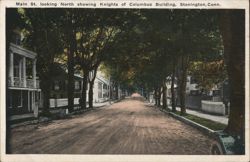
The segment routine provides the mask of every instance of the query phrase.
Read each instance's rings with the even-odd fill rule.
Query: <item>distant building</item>
[[[195,78],[191,76],[187,76],[186,90],[186,94],[194,95],[198,95],[200,92],[199,93],[200,88],[199,90],[197,82],[195,79]]]
[[[170,104],[171,104],[172,100],[171,102],[172,95],[171,90],[171,83],[172,81],[170,76],[168,76],[167,79],[166,83],[167,91],[167,103]],[[177,99],[177,78],[175,78],[174,83],[174,88],[175,96]]]
[[[40,99],[41,90],[39,87],[39,80],[37,76],[36,67],[36,59],[37,55],[36,53],[26,49],[21,46],[21,37],[19,33],[15,32],[9,47],[9,51],[7,54],[7,68],[8,72],[7,85],[7,112],[11,115],[17,115],[22,114],[33,113],[36,118],[38,115],[38,107]]]
[[[51,87],[50,106],[51,107],[56,107],[65,106],[68,104],[67,93],[68,82],[67,77],[67,73],[65,69],[59,64],[55,66],[57,70],[56,74],[52,77],[53,82]],[[107,101],[109,99],[110,85],[109,79],[106,78],[104,74],[100,71],[98,71],[95,80],[93,88],[93,101],[94,103]],[[75,74],[74,77],[74,103],[75,105],[79,104],[79,100],[81,96],[82,90],[83,80],[82,82],[83,77],[79,74]],[[89,84],[87,87],[87,92],[86,90],[87,95],[86,98],[88,103],[88,96]]]
[[[96,102],[102,102],[107,101],[110,97],[110,80],[106,77],[105,76],[101,71],[97,71],[96,79],[95,80],[93,92],[94,92],[93,101]]]
[[[61,64],[57,63],[55,63],[54,66],[52,79],[52,83],[50,89],[50,98],[56,99],[63,98],[67,98],[68,80],[68,75],[66,71]],[[78,74],[74,74],[74,95],[77,99],[78,98],[81,96],[82,84],[82,76]]]

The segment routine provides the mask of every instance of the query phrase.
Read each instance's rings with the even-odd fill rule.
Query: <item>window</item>
[[[98,82],[98,98],[102,98],[103,97],[102,94],[102,83],[100,82]]]
[[[221,92],[220,90],[213,90],[213,96],[220,96]]]
[[[14,77],[19,77],[19,66],[18,65],[14,65]]]
[[[60,82],[60,86],[59,86],[61,90],[65,90],[66,86],[65,85],[65,81],[63,80],[61,81]]]
[[[14,77],[22,77],[20,75],[20,71],[19,67],[21,62],[20,63],[21,59],[20,61],[21,58],[18,56],[14,54]]]
[[[80,90],[80,82],[79,81],[75,81],[75,90]]]
[[[103,84],[103,89],[107,90],[105,89],[107,89],[107,84]]]
[[[59,85],[59,81],[54,81],[54,90],[59,90],[60,89]]]
[[[39,92],[35,92],[35,102],[38,102],[40,97],[40,96]]]
[[[104,83],[103,86],[103,98],[105,98],[109,96],[108,94],[109,90],[108,89],[108,85]]]
[[[83,89],[82,88],[82,81],[79,81],[79,90]]]
[[[193,77],[191,77],[191,82],[190,80],[191,84],[193,84],[197,83],[197,80]]]
[[[102,83],[100,82],[98,82],[98,90],[102,90]]]
[[[106,90],[103,95],[103,98],[105,98],[109,97],[109,92]]]

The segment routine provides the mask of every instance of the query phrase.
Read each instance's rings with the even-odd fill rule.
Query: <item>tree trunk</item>
[[[86,109],[86,105],[87,103],[86,98],[87,96],[86,92],[87,94],[86,90],[87,91],[88,75],[88,73],[86,69],[84,72],[83,81],[82,92],[81,103],[80,103],[81,105],[81,109]]]
[[[228,125],[225,131],[231,135],[240,136],[243,144],[244,144],[245,124],[245,93],[244,89],[245,85],[245,15],[244,10],[227,10],[222,13],[221,17],[221,21],[220,28],[222,35],[224,47],[224,55],[228,73],[230,88],[230,112]]]
[[[157,96],[157,88],[155,88],[154,91],[154,96],[155,102],[155,106],[159,105],[158,104],[157,101],[158,103]]]
[[[68,108],[69,112],[72,112],[74,109],[74,64],[73,60],[74,60],[73,58],[74,56],[73,55],[74,53],[71,46],[70,48],[70,52],[68,52],[68,62],[67,60],[68,68],[68,83],[67,87],[68,101]]]
[[[180,88],[180,103],[181,111],[181,115],[185,115],[186,113],[185,101],[186,97],[186,88],[187,74],[188,60],[188,56],[183,56],[182,54],[181,59],[181,67],[180,86],[179,84]]]
[[[47,112],[45,113],[49,112],[50,102],[50,91],[47,89],[43,89],[44,100],[43,103],[44,103],[43,106],[43,112]]]
[[[112,100],[113,100],[113,85],[111,81],[110,80],[109,93],[109,99]]]
[[[159,87],[157,93],[157,101],[158,99],[157,103],[159,103],[156,105],[160,107],[161,105],[161,87]]]
[[[89,75],[88,79],[89,77],[89,93],[88,91],[89,99],[89,108],[93,108],[93,92],[94,82],[96,77],[98,66],[97,66],[93,69],[92,73],[93,72],[92,74],[94,75]]]
[[[119,93],[118,84],[116,82],[115,89],[115,99],[118,100],[119,98]]]
[[[176,61],[174,58],[173,62],[173,66],[172,69],[173,67],[172,71],[171,86],[171,99],[172,111],[175,112],[176,112],[176,103],[175,90],[174,86],[175,80],[175,73],[176,65]]]
[[[93,108],[93,91],[94,81],[90,81],[92,82],[89,82],[89,89],[88,94],[89,98],[88,96],[89,100],[88,103],[89,101],[89,108]]]
[[[49,113],[50,103],[50,99],[51,83],[52,81],[46,77],[48,79],[45,79],[45,77],[43,78],[41,78],[41,90],[43,94],[43,108],[42,110],[43,114],[47,114]]]
[[[74,54],[76,50],[76,35],[74,30],[73,29],[73,25],[72,18],[68,18],[68,37],[67,41],[70,41],[68,42],[69,46],[69,51],[67,52],[68,56],[67,54],[68,75],[68,83],[67,87],[68,101],[68,108],[69,112],[72,112],[74,109],[74,89],[75,91],[74,84],[74,64],[75,66],[74,59]],[[72,17],[73,15],[69,16]]]
[[[167,109],[167,89],[165,79],[163,82],[163,87],[162,85],[163,90],[162,95],[163,93],[163,109]]]

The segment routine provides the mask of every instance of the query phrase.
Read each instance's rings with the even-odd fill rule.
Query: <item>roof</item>
[[[53,78],[66,78],[68,73],[64,65],[63,65],[59,63],[55,63],[53,69]],[[96,76],[96,79],[104,83],[109,84],[109,80],[107,79],[98,72]],[[75,79],[83,79],[83,76],[81,74],[77,73],[78,74],[74,74]]]
[[[52,78],[56,79],[57,78],[67,78],[68,74],[69,73],[65,70],[65,66],[61,65],[63,64],[58,63],[54,63],[53,68],[52,74]],[[82,79],[83,77],[79,74],[74,74],[74,78],[77,79]]]
[[[83,77],[79,74],[74,74],[75,77],[83,79]]]
[[[96,79],[98,79],[98,80],[107,84],[109,84],[109,79],[107,79],[102,71],[97,71]]]
[[[27,57],[33,59],[35,59],[37,55],[38,54],[34,52],[26,49],[22,47],[12,43],[10,43],[10,49],[12,52],[22,56]]]
[[[100,76],[96,76],[96,79],[106,84],[109,84],[109,81],[106,79]]]

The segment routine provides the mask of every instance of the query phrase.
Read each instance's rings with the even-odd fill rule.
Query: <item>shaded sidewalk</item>
[[[223,124],[227,125],[228,123],[228,117],[226,116],[222,116],[209,114],[199,111],[192,110],[190,109],[186,109],[186,112],[189,114],[203,118],[207,119]],[[180,111],[180,107],[176,107],[177,110]],[[168,108],[173,108],[171,107],[170,107]]]
[[[28,113],[26,114],[13,115],[11,116],[9,118],[10,121],[16,123],[13,121],[18,121],[23,122],[28,121],[29,124],[30,122],[30,120],[36,120],[35,115],[34,117],[34,113]],[[93,108],[97,108],[101,107],[108,106],[118,101],[116,100],[111,100],[113,101],[108,101],[96,103],[93,103]],[[60,107],[56,108],[58,109],[51,108],[50,110],[53,114],[54,111],[60,111]],[[88,108],[87,110],[89,110]],[[88,107],[88,104],[87,105]]]
[[[189,114],[202,118],[207,119],[223,124],[227,125],[228,123],[228,117],[226,116],[222,116],[210,114],[204,112],[188,109],[186,109],[186,112]],[[180,107],[176,107],[176,110],[179,111],[180,111]],[[167,107],[170,109],[172,109],[172,107],[170,106]],[[152,105],[154,105],[154,103],[149,103]]]

